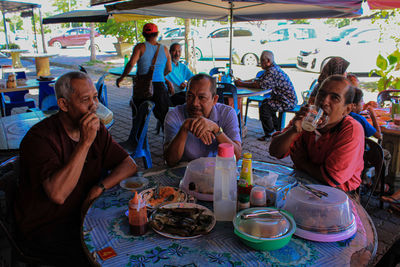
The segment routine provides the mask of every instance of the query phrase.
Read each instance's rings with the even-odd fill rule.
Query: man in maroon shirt
[[[364,131],[361,125],[350,116],[347,116],[352,109],[352,102],[354,95],[354,88],[344,76],[338,75],[334,75],[329,77],[323,82],[317,95],[315,104],[319,107],[323,109],[324,113],[329,116],[327,125],[321,129],[310,132],[304,131],[301,126],[303,120],[307,112],[307,108],[302,108],[296,115],[289,125],[281,133],[277,133],[273,138],[269,150],[271,155],[280,158],[290,155],[296,168],[307,173],[312,177],[323,183],[339,188],[345,191],[353,191],[358,188],[361,182],[360,176],[364,166],[363,160],[364,146]]]
[[[97,91],[88,75],[81,72],[70,72],[60,77],[55,86],[57,101],[60,111],[56,114],[40,122],[31,128],[21,143],[20,150],[20,183],[15,206],[15,216],[21,238],[24,242],[27,251],[35,255],[42,255],[58,266],[81,266],[87,263],[80,240],[81,209],[100,195],[105,190],[112,187],[125,178],[134,174],[137,170],[136,164],[129,156],[112,138],[95,113],[98,105]],[[105,178],[101,181],[102,172],[112,170]]]

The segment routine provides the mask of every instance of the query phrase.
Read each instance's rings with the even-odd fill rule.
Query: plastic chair
[[[388,101],[390,102],[392,98],[400,98],[400,89],[389,89],[380,92],[377,97],[377,102],[380,107],[384,107],[386,101]]]
[[[236,86],[233,85],[228,83],[217,83],[217,95],[219,96],[218,101],[219,103],[223,103],[224,105],[224,96],[228,94],[230,98],[231,96],[233,100],[234,109],[238,119],[240,134],[242,137],[242,131],[241,114],[240,110],[238,106],[238,101],[237,90]]]
[[[87,71],[83,66],[79,65],[78,64],[79,70],[80,71],[86,73],[87,73]]]
[[[385,178],[383,168],[384,170],[384,153],[382,147],[377,143],[369,138],[365,138],[364,164],[364,169],[361,177],[366,177],[365,174],[369,168],[374,167],[375,169],[375,179],[372,181],[371,190],[367,200],[364,206],[367,208],[370,199],[373,193],[376,189],[379,182],[381,183],[380,198],[384,195],[384,190]],[[382,209],[383,204],[380,199],[380,206]]]
[[[211,76],[218,74],[225,74],[225,69],[227,68],[223,67],[215,67],[211,69],[209,73],[210,77]],[[230,70],[230,75],[233,76],[233,71],[231,67]]]
[[[39,109],[43,111],[54,110],[58,110],[59,108],[57,103],[57,99],[55,94],[54,87],[50,84],[55,82],[53,81],[40,81],[39,84]]]
[[[251,102],[258,102],[258,106],[260,106],[262,102],[265,98],[269,98],[270,97],[270,93],[267,94],[254,96],[252,96],[248,97],[246,101],[245,119],[245,120],[244,124],[247,125],[247,121],[248,107]],[[266,70],[261,70],[256,74],[256,78],[259,78],[265,71]]]
[[[139,107],[138,112],[134,120],[134,124],[131,131],[130,136],[128,140],[129,144],[126,144],[132,147],[132,149],[127,149],[124,147],[128,152],[132,158],[143,158],[143,162],[146,169],[148,168],[152,168],[152,162],[150,150],[148,141],[147,136],[148,125],[150,120],[152,110],[154,109],[155,104],[151,101],[144,101]]]
[[[286,113],[295,113],[299,111],[301,107],[307,104],[308,102],[308,100],[313,90],[318,83],[318,81],[316,78],[311,84],[309,90],[304,91],[301,93],[302,99],[303,102],[299,105],[296,105],[293,109],[284,111],[278,113],[278,124],[280,127],[279,131],[285,127]]]
[[[14,211],[13,213],[19,174],[18,167],[18,156],[11,158],[0,164],[0,200],[2,209],[0,209],[0,228],[8,240],[12,248],[11,255],[11,262],[10,266],[19,266],[18,262],[24,263],[30,266],[51,265],[43,259],[28,254],[20,243],[21,240],[17,238],[17,229],[15,224]]]
[[[108,107],[108,100],[107,91],[107,87],[105,83],[105,78],[107,74],[105,74],[100,77],[95,86],[98,93],[98,98],[101,103],[105,106]]]

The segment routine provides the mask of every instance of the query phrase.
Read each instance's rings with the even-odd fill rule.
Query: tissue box
[[[275,207],[279,209],[284,207],[286,201],[286,197],[289,191],[296,185],[297,181],[294,177],[289,176],[285,175],[279,175],[276,182],[274,186],[267,186],[265,187],[267,199],[267,206],[271,206]]]

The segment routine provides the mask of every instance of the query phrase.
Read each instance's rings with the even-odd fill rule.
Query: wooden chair
[[[17,232],[16,228],[13,208],[15,200],[19,174],[18,157],[13,157],[0,164],[0,201],[1,205],[0,220],[0,228],[8,240],[12,248],[11,255],[11,266],[18,266],[18,262],[24,263],[28,266],[52,265],[44,260],[27,253],[21,245],[20,241],[17,237]]]
[[[377,143],[369,138],[365,138],[364,164],[364,169],[361,176],[365,179],[365,174],[369,168],[374,167],[375,171],[375,175],[373,180],[371,181],[372,183],[370,187],[370,193],[364,206],[366,209],[370,199],[373,193],[376,189],[380,181],[381,186],[380,193],[380,197],[382,197],[384,193],[385,176],[384,175],[384,153],[382,147]],[[380,203],[381,208],[384,206],[381,200]],[[370,182],[365,180],[362,182]],[[367,188],[364,185],[363,188]]]

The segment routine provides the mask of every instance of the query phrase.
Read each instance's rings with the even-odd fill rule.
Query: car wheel
[[[53,43],[53,47],[60,49],[63,48],[62,44],[60,43],[62,42],[56,41]]]
[[[95,50],[96,52],[100,52],[100,49],[98,45],[96,43],[95,46]],[[88,50],[90,51],[91,50],[91,46],[88,46]]]
[[[203,55],[202,57],[202,53],[200,49],[196,47],[195,50],[195,56],[196,60],[198,60],[202,59]]]
[[[258,64],[258,59],[256,55],[254,54],[248,54],[244,55],[242,59],[242,63],[246,66],[257,66]]]

